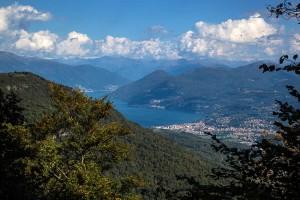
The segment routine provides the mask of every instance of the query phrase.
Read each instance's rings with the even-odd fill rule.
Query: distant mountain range
[[[261,62],[259,62],[235,68],[228,68],[224,67],[210,68],[205,67],[197,68],[177,76],[171,75],[163,70],[159,70],[152,73],[139,80],[122,87],[115,91],[112,95],[131,104],[138,105],[146,105],[159,108],[182,110],[192,112],[198,112],[205,113],[209,115],[216,114],[225,114],[242,113],[257,115],[261,115],[264,110],[271,113],[272,108],[266,107],[272,105],[275,99],[279,99],[284,100],[287,92],[284,86],[288,84],[295,85],[300,85],[300,81],[295,75],[281,72],[273,73],[263,73],[258,69]]]
[[[235,113],[243,113],[255,115],[261,115],[263,109],[267,112],[271,112],[272,109],[268,106],[273,105],[274,100],[284,98],[287,93],[284,85],[289,84],[296,85],[300,85],[299,81],[294,75],[286,73],[263,73],[257,69],[262,62],[253,63],[239,67],[230,67],[217,61],[204,59],[196,61],[184,60],[141,60],[118,57],[108,57],[84,59],[74,59],[61,61],[20,56],[6,52],[0,52],[0,72],[6,72],[23,71],[35,73],[44,77],[52,81],[73,87],[78,87],[96,90],[108,90],[122,86],[111,95],[125,101],[132,105],[145,105],[162,109],[172,109],[193,112],[200,112],[208,115],[219,114],[232,115]],[[129,82],[139,77],[143,77],[131,83]]]
[[[191,60],[182,59],[174,60],[158,60],[136,59],[121,57],[112,57],[106,56],[98,58],[94,58],[54,59],[45,59],[34,57],[28,57],[16,55],[12,53],[0,51],[0,72],[19,72],[23,71],[35,73],[53,81],[73,87],[81,87],[89,89],[100,90],[114,88],[114,86],[121,86],[131,81],[137,80],[157,70],[163,70],[172,75],[179,75],[191,71],[195,69],[204,67],[213,68],[217,68],[221,67],[228,68],[235,67],[237,64],[245,62],[230,62],[207,59]]]
[[[131,80],[137,80],[156,70],[163,70],[171,74],[176,75],[201,67],[235,67],[240,64],[246,62],[234,62],[213,60],[209,59],[189,60],[184,59],[172,60],[155,60],[139,59],[135,59],[120,57],[113,57],[105,56],[100,58],[78,59],[63,59],[58,61],[74,65],[83,64],[88,64],[100,67],[110,71],[115,72]]]
[[[31,72],[37,74],[55,82],[67,85],[67,86],[76,87],[86,88],[96,90],[102,90],[109,89],[113,86],[119,86],[128,83],[127,79],[115,73],[99,67],[95,67],[91,65],[70,65],[58,62],[53,60],[30,57],[19,56],[12,53],[4,52],[0,52],[0,72],[24,72]]]

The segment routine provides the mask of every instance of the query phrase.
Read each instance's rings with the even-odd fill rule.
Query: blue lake
[[[139,124],[145,127],[149,127],[161,125],[176,124],[189,122],[193,122],[202,118],[201,114],[190,113],[178,111],[165,110],[161,109],[157,109],[149,107],[143,106],[130,106],[125,102],[115,99],[111,99],[110,97],[110,100],[113,104],[116,109],[123,114],[126,118]],[[95,98],[99,98],[104,96],[108,94],[104,92],[89,92],[91,93],[87,93],[87,95]]]

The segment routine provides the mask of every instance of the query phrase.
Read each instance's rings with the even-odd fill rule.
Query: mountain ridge
[[[127,79],[117,74],[101,68],[90,65],[80,65],[74,66],[61,63],[51,60],[33,57],[29,57],[19,56],[15,54],[9,52],[5,52],[1,51],[0,54],[0,72],[15,72],[13,71],[21,72],[25,71],[34,73],[44,77],[50,80],[73,87],[81,86],[85,88],[97,90],[102,90],[111,85],[117,85],[119,86],[129,82]]]
[[[249,62],[235,61],[223,61],[219,60],[209,59],[200,58],[196,60],[182,59],[172,60],[168,60],[160,59],[162,60],[146,59],[137,59],[122,57],[104,56],[99,58],[65,59],[61,59],[61,63],[62,62],[74,65],[79,64],[91,64],[98,67],[101,67],[113,72],[117,72],[121,75],[129,79],[134,81],[139,79],[154,71],[161,69],[173,75],[178,75],[190,70],[201,67],[224,67],[233,68]]]
[[[159,192],[162,188],[175,190],[181,184],[177,179],[177,175],[183,174],[198,177],[204,183],[209,183],[214,182],[206,176],[211,168],[214,164],[208,161],[199,154],[194,153],[190,151],[164,136],[149,129],[142,128],[137,124],[129,121],[125,118],[117,111],[113,109],[110,114],[109,121],[117,122],[129,128],[131,134],[123,140],[132,147],[132,155],[130,160],[115,167],[112,172],[115,176],[122,175],[126,175],[142,177],[145,181],[145,185],[140,191],[145,200],[159,199],[164,200],[166,195],[163,191]],[[27,120],[29,115],[32,122],[39,118],[44,112],[51,112],[51,100],[49,95],[48,86],[50,82],[43,78],[32,73],[25,72],[18,72],[16,73],[0,73],[0,87],[4,92],[13,91],[22,99],[21,106],[25,108],[25,115]]]
[[[299,81],[293,74],[285,73],[262,73],[259,69],[259,65],[264,62],[257,62],[235,68],[227,68],[223,67],[213,68],[206,67],[196,68],[192,70],[176,76],[167,76],[158,82],[155,81],[156,77],[154,75],[145,77],[122,87],[115,91],[111,95],[133,105],[150,105],[154,101],[165,108],[190,112],[203,112],[207,114],[214,113],[240,113],[247,110],[253,114],[259,115],[258,107],[263,107],[276,99],[286,96],[287,92],[284,86],[288,84],[295,85],[300,85]]]

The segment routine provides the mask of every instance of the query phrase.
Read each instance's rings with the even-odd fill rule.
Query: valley
[[[300,200],[300,45],[300,0],[215,1],[211,0],[98,0],[91,1],[9,0],[0,2],[0,200],[253,200]]]
[[[271,124],[274,120],[271,112],[276,108],[274,99],[289,100],[281,98],[287,95],[283,85],[290,84],[300,84],[296,77],[285,74],[262,74],[257,67],[263,62],[258,62],[238,67],[230,67],[209,61],[200,62],[183,60],[173,61],[140,61],[132,59],[104,57],[96,59],[69,60],[64,62],[69,64],[60,63],[59,61],[20,56],[6,52],[0,52],[0,71],[4,72],[25,71],[36,73],[50,80],[81,90],[91,97],[96,98],[107,97],[120,112],[127,118],[145,127],[153,128],[158,127],[162,129],[191,133],[202,136],[204,131],[211,131],[223,138],[227,137],[233,139],[243,138],[242,142],[252,144],[262,131],[269,132],[273,131]],[[145,64],[142,74],[150,73],[135,81],[129,81],[117,73],[119,73],[130,79],[129,74],[123,73],[121,69],[136,69]],[[254,120],[258,123],[247,123]],[[160,70],[156,69],[160,66]]]

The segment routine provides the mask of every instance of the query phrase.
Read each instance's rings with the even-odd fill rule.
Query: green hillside
[[[113,110],[108,120],[113,121],[118,121],[130,128],[132,134],[126,138],[126,142],[130,143],[132,148],[130,161],[117,166],[113,171],[114,175],[123,174],[137,175],[145,180],[145,187],[140,190],[145,199],[164,199],[164,193],[160,187],[162,186],[166,189],[174,189],[180,185],[176,178],[176,175],[185,175],[199,177],[203,183],[207,183],[211,181],[206,177],[213,162],[209,162],[198,154],[193,153],[190,151],[166,138],[158,133],[153,132],[125,119],[119,112]],[[30,73],[11,73],[7,74],[0,74],[0,88],[5,91],[12,90],[23,99],[22,105],[25,109],[26,117],[31,121],[39,117],[44,112],[51,112],[51,102],[48,90],[48,81],[40,77]]]
[[[260,117],[264,119],[271,115],[273,109],[268,107],[270,102],[274,102],[274,99],[286,100],[283,97],[287,96],[287,92],[284,86],[288,84],[293,85],[299,85],[300,83],[296,76],[286,73],[275,73],[263,74],[258,68],[261,63],[259,62],[236,68],[227,68],[223,67],[213,68],[205,68],[207,67],[198,68],[177,76],[173,76],[161,70],[152,73],[139,80],[122,87],[116,91],[111,95],[134,105],[154,105],[163,107],[167,109],[181,110],[191,112],[198,112],[206,116],[214,116],[214,114],[220,115],[220,113],[230,116],[239,115],[243,114],[242,118],[247,115]],[[266,116],[262,116],[265,112]]]

